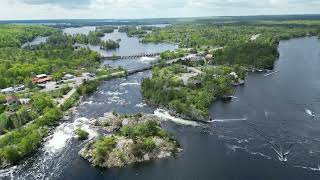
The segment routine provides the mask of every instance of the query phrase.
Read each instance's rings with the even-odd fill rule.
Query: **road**
[[[188,84],[188,80],[193,77],[195,77],[201,74],[203,74],[203,72],[196,68],[192,67],[187,67],[187,71],[190,73],[184,73],[181,77],[182,82],[183,80],[184,85],[187,85]]]

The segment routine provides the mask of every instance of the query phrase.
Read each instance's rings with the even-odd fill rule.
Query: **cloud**
[[[284,6],[288,5],[288,0],[270,0],[271,5],[278,6]]]
[[[63,8],[71,8],[69,9],[76,8],[86,8],[91,4],[91,0],[16,0],[23,3],[31,5],[54,5],[59,6]]]
[[[157,18],[162,17],[166,18],[173,17],[217,16],[257,15],[278,14],[318,14],[320,11],[320,0],[0,0],[0,20],[9,19],[43,19],[86,18],[100,18],[104,19],[121,18]]]

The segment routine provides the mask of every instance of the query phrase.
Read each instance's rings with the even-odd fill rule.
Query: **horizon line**
[[[233,17],[259,17],[278,16],[320,16],[320,14],[316,14],[312,13],[308,14],[309,13],[304,13],[302,14],[270,14],[250,15],[234,15],[228,16],[224,15],[208,16],[190,16],[170,17],[155,17],[147,18],[149,17],[143,18],[76,18],[56,19],[52,18],[44,19],[10,19],[4,20],[0,19],[0,22],[11,21],[63,21],[82,20],[127,20],[152,20],[171,19],[175,19],[202,18],[214,18]]]

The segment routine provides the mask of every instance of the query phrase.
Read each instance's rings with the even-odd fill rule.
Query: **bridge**
[[[128,75],[131,75],[136,73],[141,72],[152,69],[152,67],[160,62],[158,59],[156,62],[146,65],[142,67],[140,67],[128,69],[127,70]],[[187,56],[179,58],[178,58],[165,61],[166,64],[169,65],[175,63],[176,63],[181,60],[183,61],[187,59],[186,58]],[[141,56],[144,57],[151,57],[149,56]],[[192,69],[191,69],[191,70],[195,71]],[[200,72],[202,73],[201,70]],[[155,54],[157,54],[156,52]]]
[[[148,54],[143,53],[141,54],[134,55],[122,56],[106,56],[102,57],[102,59],[109,60],[125,59],[134,59],[144,57],[155,57],[160,55],[160,53],[146,53]]]
[[[136,73],[141,72],[152,69],[153,66],[159,63],[159,61],[156,62],[156,63],[145,65],[147,66],[130,69],[127,69],[128,76],[129,75],[131,75]],[[174,59],[165,61],[166,64],[169,65],[177,62],[181,60],[182,59],[184,58],[178,58]]]
[[[141,72],[152,69],[153,66],[152,65],[148,65],[148,66],[136,68],[134,69],[128,69],[127,71],[128,75],[131,75],[136,73]]]

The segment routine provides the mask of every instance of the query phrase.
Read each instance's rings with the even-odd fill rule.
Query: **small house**
[[[45,83],[52,80],[53,79],[52,76],[44,74],[39,74],[41,75],[38,75],[32,79],[32,81],[34,84],[38,84]]]
[[[74,77],[74,75],[69,74],[65,74],[67,75],[64,75],[62,79],[65,80],[73,79]]]
[[[20,104],[25,105],[29,105],[31,101],[31,99],[27,98],[21,98],[23,99],[19,99]]]

